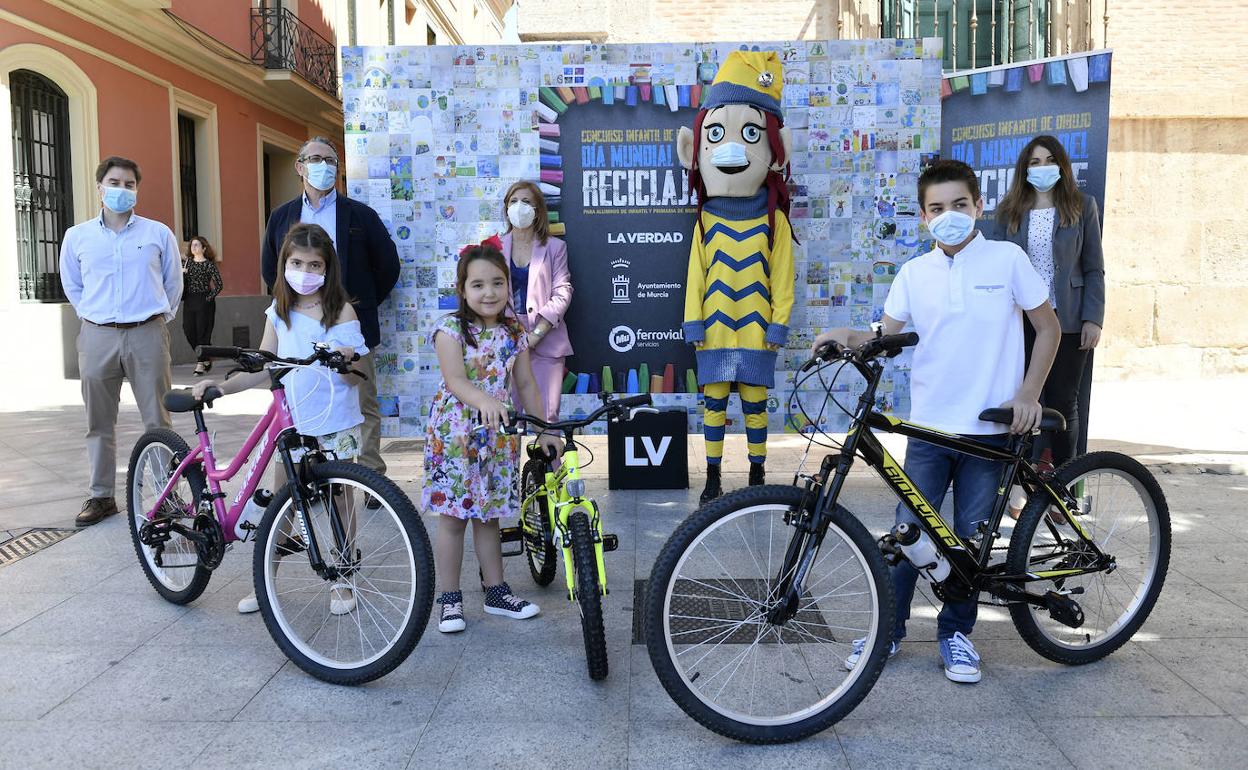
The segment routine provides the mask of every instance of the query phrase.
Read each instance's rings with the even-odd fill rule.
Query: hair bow
[[[488,247],[500,252],[504,251],[501,239],[495,234],[483,240],[479,243],[473,244],[469,244],[463,247],[459,253],[459,257],[463,257],[470,249],[477,248],[483,248]]]

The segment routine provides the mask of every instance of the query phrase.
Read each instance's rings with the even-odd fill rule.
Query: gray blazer
[[[1073,226],[1061,226],[1056,216],[1054,221],[1053,254],[1054,267],[1053,292],[1056,303],[1056,312],[1063,333],[1080,333],[1085,320],[1103,327],[1105,304],[1104,266],[1098,208],[1095,200],[1090,195],[1083,194],[1083,215]],[[1011,241],[1027,251],[1030,217],[1024,216],[1016,233],[1006,234],[1004,223],[993,218],[976,223],[988,239]]]

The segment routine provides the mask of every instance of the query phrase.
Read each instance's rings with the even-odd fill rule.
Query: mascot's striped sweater
[[[692,240],[686,288],[683,332],[686,343],[703,343],[696,353],[699,385],[721,382],[736,382],[773,388],[777,353],[766,344],[785,345],[794,296],[794,268],[791,225],[782,210],[774,212],[775,232],[769,247],[767,192],[765,188],[751,198],[720,197],[708,199],[703,206],[701,224]]]

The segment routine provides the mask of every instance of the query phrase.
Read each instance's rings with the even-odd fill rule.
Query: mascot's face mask
[[[704,118],[700,134],[696,163],[709,197],[749,197],[755,195],[763,186],[769,171],[782,171],[790,153],[791,136],[787,127],[779,130],[786,157],[774,158],[767,137],[767,113],[749,104],[728,104],[711,109]],[[694,168],[694,136],[692,130],[682,126],[678,137],[677,154],[683,166],[688,169]]]

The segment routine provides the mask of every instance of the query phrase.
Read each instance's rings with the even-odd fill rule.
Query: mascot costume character
[[[704,435],[707,458],[707,482],[700,501],[706,503],[722,494],[720,471],[728,397],[734,384],[741,400],[747,435],[750,485],[764,484],[768,416],[766,410],[768,389],[773,387],[777,350],[785,344],[794,294],[793,235],[789,220],[788,163],[791,156],[791,134],[782,126],[781,101],[783,73],[780,61],[774,52],[733,51],[720,66],[692,128],[681,128],[676,148],[699,202],[689,261],[683,327],[684,339],[696,347],[697,377],[704,394]]]

